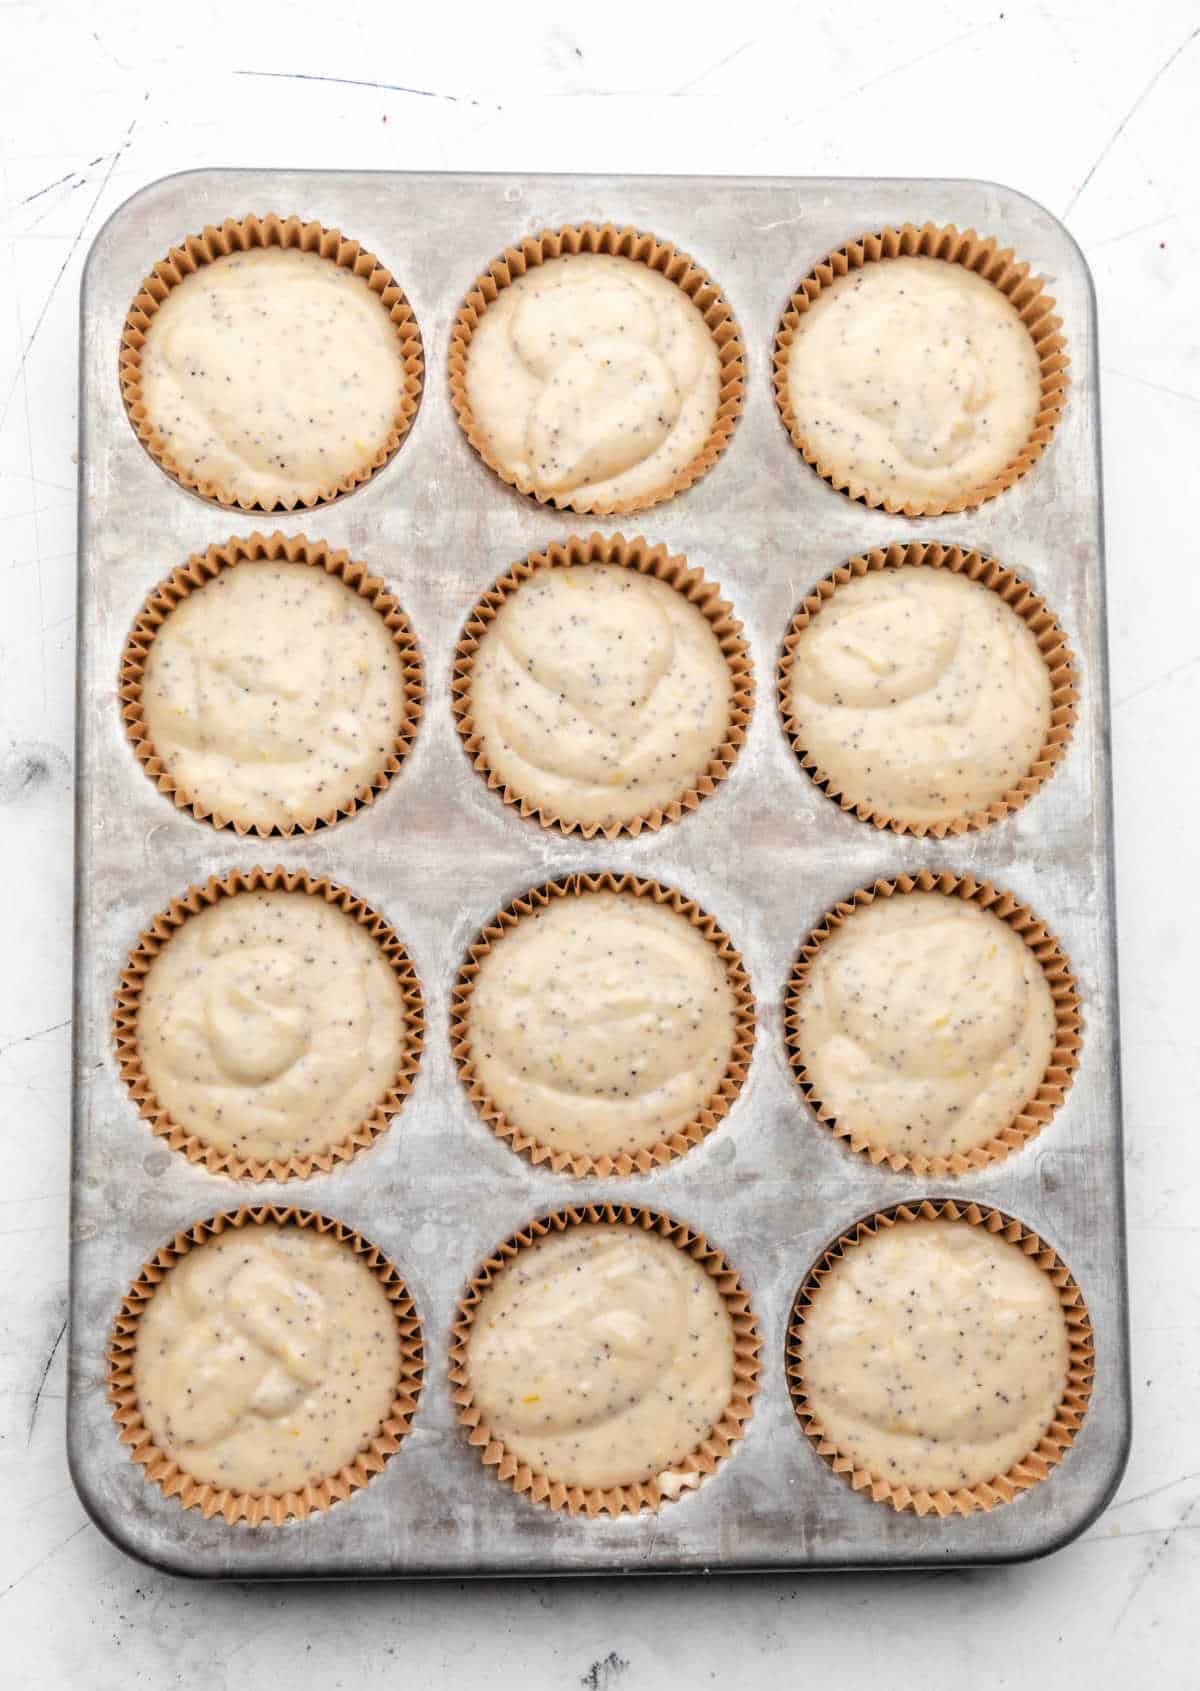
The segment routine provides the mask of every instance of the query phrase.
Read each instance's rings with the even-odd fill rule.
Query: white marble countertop
[[[335,0],[150,9],[119,0],[0,4],[0,674],[0,855],[9,888],[0,959],[0,1262],[8,1292],[0,1304],[0,1681],[15,1688],[237,1685],[298,1673],[311,1686],[584,1687],[624,1691],[681,1684],[892,1686],[1016,1685],[1036,1678],[1114,1687],[1144,1676],[1165,1687],[1199,1686],[1200,1382],[1200,1153],[1194,1118],[1200,1060],[1195,1024],[1196,735],[1200,699],[1196,519],[1188,500],[1200,451],[1200,200],[1193,167],[1200,27],[1194,0],[1149,0],[1128,9],[1091,0],[872,0],[795,7],[750,1],[683,32],[678,9],[613,0],[593,25],[558,5],[361,8]],[[278,1588],[188,1585],[131,1563],[91,1526],[67,1477],[63,1432],[68,1132],[77,299],[81,263],[104,217],[145,182],[188,166],[229,165],[959,175],[1003,180],[1050,206],[1080,240],[1098,285],[1104,422],[1135,1401],[1133,1457],[1117,1500],[1082,1540],[1046,1562],[1012,1570],[877,1577]]]

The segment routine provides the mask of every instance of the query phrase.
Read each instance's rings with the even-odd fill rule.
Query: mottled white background
[[[1200,433],[1200,194],[1196,174],[1200,12],[1194,0],[889,0],[775,5],[743,0],[710,13],[673,4],[345,5],[342,0],[136,5],[109,0],[43,4],[0,2],[0,766],[0,1100],[0,1685],[15,1688],[240,1687],[295,1675],[311,1687],[555,1687],[618,1691],[683,1685],[880,1687],[1063,1685],[1200,1687],[1200,1344],[1200,1129],[1200,1035],[1196,1031],[1197,737],[1200,655],[1196,496]],[[1093,267],[1099,295],[1108,537],[1136,1425],[1133,1455],[1119,1498],[1083,1540],[1045,1563],[1008,1571],[873,1577],[295,1588],[201,1587],[149,1572],[111,1548],[85,1516],[67,1477],[64,1442],[77,295],[82,260],[106,215],[148,180],[197,165],[961,175],[999,179],[1039,199],[1067,222]]]

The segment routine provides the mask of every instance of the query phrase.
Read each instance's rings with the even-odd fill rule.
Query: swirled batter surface
[[[671,585],[621,565],[597,564],[539,570],[506,599],[481,640],[473,662],[470,709],[489,766],[516,794],[562,821],[602,825],[631,820],[669,804],[697,784],[728,737],[732,675],[713,628],[702,612]]]
[[[382,1102],[397,1077],[406,1042],[403,991],[381,948],[365,927],[337,906],[304,892],[258,890],[226,897],[184,921],[155,957],[145,977],[137,1020],[138,1055],[152,1091],[173,1121],[215,1148],[252,1161],[318,1153],[342,1142]]]
[[[874,1148],[935,1158],[978,1148],[1011,1124],[1041,1084],[1053,1052],[1056,1026],[1052,994],[1039,960],[1009,924],[977,904],[935,891],[882,896],[854,911],[819,944],[800,995],[796,1041],[816,1097],[840,1125]]]
[[[1056,1414],[1068,1379],[1069,1337],[1057,1290],[1048,1275],[1014,1244],[969,1223],[923,1219],[882,1229],[848,1249],[816,1291],[801,1328],[802,1387],[828,1438],[860,1467],[893,1483],[934,1490],[968,1487],[996,1479],[1034,1450]]]
[[[719,409],[720,356],[700,310],[676,284],[640,261],[602,254],[578,254],[547,260],[503,288],[481,317],[469,345],[464,383],[473,416],[493,458],[508,472],[557,504],[587,511],[650,493],[667,485],[703,449]]]
[[[789,700],[801,746],[831,778],[835,791],[886,816],[913,823],[946,821],[974,813],[1013,789],[1037,760],[1050,726],[1052,689],[1048,667],[1028,626],[995,592],[950,571],[917,566],[869,573],[839,586],[798,638],[789,683]]]
[[[162,1279],[140,1316],[133,1370],[139,1409],[156,1445],[192,1477],[235,1491],[278,1496],[338,1473],[378,1434],[393,1401],[401,1365],[400,1341],[390,1302],[378,1279],[350,1246],[306,1227],[266,1224],[228,1230],[192,1248]]]
[[[673,1470],[712,1430],[733,1398],[734,1331],[728,1311],[715,1281],[695,1259],[658,1234],[619,1224],[583,1224],[543,1237],[516,1256],[482,1295],[468,1341],[468,1368],[474,1396],[492,1430],[518,1459],[556,1480],[583,1486],[608,1487],[658,1478],[670,1492]]]
[[[286,829],[328,814],[367,794],[392,753],[408,713],[401,656],[383,619],[370,603],[340,579],[308,565],[244,560],[177,604],[160,627],[148,651],[142,688],[142,712],[156,753],[181,789],[206,809],[245,825]]]

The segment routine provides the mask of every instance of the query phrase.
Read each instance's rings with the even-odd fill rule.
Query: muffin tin
[[[82,291],[77,866],[69,1450],[74,1481],[97,1523],[127,1551],[171,1571],[236,1579],[942,1566],[1019,1560],[1050,1551],[1082,1533],[1116,1488],[1128,1449],[1129,1404],[1094,298],[1085,264],[1066,230],[1030,199],[991,184],[952,181],[567,177],[206,171],[169,178],[134,196],[107,223],[90,253]],[[411,1431],[380,1474],[348,1500],[308,1519],[234,1528],[148,1486],[114,1429],[104,1365],[115,1313],[144,1261],[198,1221],[247,1203],[298,1205],[362,1231],[398,1266],[420,1319],[427,1369]],[[993,1511],[943,1519],[896,1512],[854,1492],[828,1469],[804,1434],[788,1393],[787,1330],[796,1293],[825,1249],[864,1216],[928,1197],[997,1208],[1035,1232],[1067,1262],[1085,1296],[1095,1338],[1095,1388],[1079,1437],[1049,1481]],[[411,1094],[388,1131],[346,1166],[288,1183],[233,1181],[171,1151],[138,1116],[121,1076],[112,1029],[113,995],[128,953],[152,915],[208,876],[275,866],[327,876],[379,909],[406,946],[424,993],[427,1041]],[[483,1465],[459,1423],[450,1374],[455,1307],[480,1264],[529,1221],[583,1203],[664,1211],[706,1236],[742,1278],[762,1336],[759,1391],[743,1438],[699,1489],[653,1512],[577,1519],[511,1492]],[[453,989],[468,946],[497,910],[556,876],[609,871],[656,879],[698,902],[729,935],[750,972],[759,1028],[748,1077],[724,1121],[685,1155],[646,1173],[579,1180],[516,1156],[479,1117],[457,1075],[449,1037]],[[148,591],[189,557],[258,528],[344,546],[397,595],[423,653],[426,707],[410,757],[369,809],[306,836],[260,839],[200,823],[145,778],[125,731],[117,688],[123,648]],[[188,495],[150,460],[125,415],[117,371],[123,320],[142,276],[182,235],[248,212],[294,214],[345,230],[393,269],[415,311],[428,361],[422,406],[397,456],[363,488],[324,508],[255,518]],[[756,670],[756,709],[731,774],[693,813],[636,837],[582,839],[525,820],[477,777],[455,729],[452,686],[455,644],[480,594],[530,551],[591,530],[662,542],[719,585],[744,627]],[[1032,906],[1062,942],[1080,987],[1084,1040],[1071,1090],[1042,1133],[1002,1162],[938,1180],[871,1164],[819,1129],[788,1070],[784,998],[799,948],[827,910],[860,887],[927,867],[989,880]],[[843,811],[811,782],[788,745],[774,695],[781,644],[802,598],[837,565],[872,548],[917,539],[974,547],[1020,575],[1059,615],[1079,667],[1078,717],[1066,756],[1027,806],[977,832],[941,840],[883,832]],[[700,483],[671,501],[626,519],[581,518],[518,495],[482,465],[455,422],[446,375],[450,330],[466,289],[494,254],[533,231],[588,219],[634,225],[688,252],[720,285],[739,322],[748,365],[744,409],[727,450]],[[808,468],[781,426],[771,382],[773,340],[793,289],[821,257],[865,231],[927,219],[996,235],[1047,280],[1069,343],[1070,393],[1050,447],[1018,485],[971,512],[914,521],[849,501]]]

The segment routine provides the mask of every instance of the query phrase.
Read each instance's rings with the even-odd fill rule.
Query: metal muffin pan
[[[176,175],[143,190],[115,213],[92,246],[82,289],[79,580],[78,778],[69,1449],[74,1480],[95,1521],[126,1551],[174,1572],[236,1579],[912,1567],[1015,1561],[1048,1552],[1082,1533],[1111,1496],[1125,1464],[1130,1424],[1094,292],[1082,256],[1062,226],[1037,204],[1004,187],[967,181],[513,176],[223,170]],[[185,1509],[142,1478],[109,1419],[104,1358],[115,1310],[143,1262],[176,1232],[223,1208],[289,1202],[342,1220],[385,1249],[404,1275],[423,1325],[428,1370],[411,1435],[365,1490],[309,1521],[250,1529]],[[576,1519],[518,1497],[485,1468],[458,1426],[446,1379],[449,1326],[469,1274],[495,1246],[532,1218],[589,1198],[634,1202],[691,1223],[725,1252],[749,1291],[763,1337],[761,1388],[744,1441],[696,1492],[637,1517]],[[821,1250],[852,1222],[880,1207],[927,1195],[968,1199],[1012,1213],[1057,1250],[1081,1284],[1095,1327],[1095,1392],[1079,1438],[1048,1482],[986,1515],[920,1519],[871,1502],[829,1471],[803,1434],[786,1389],[785,1332],[795,1292]],[[413,1092],[387,1134],[342,1169],[301,1182],[252,1186],[209,1174],[151,1135],[119,1078],[111,1031],[113,993],[126,953],[150,918],[193,882],[257,863],[307,869],[349,886],[385,915],[406,944],[425,992],[428,1038]],[[556,1175],[514,1155],[478,1118],[458,1080],[448,1041],[450,987],[474,933],[514,897],[559,874],[600,867],[657,878],[699,901],[741,948],[757,999],[760,1032],[749,1077],[727,1119],[688,1155],[651,1174],[604,1181]],[[260,841],[200,824],[155,790],[126,741],[116,690],[121,649],[147,590],[195,551],[259,527],[328,540],[382,575],[410,618],[426,662],[427,705],[412,757],[371,809],[309,837]],[[582,841],[523,822],[473,772],[452,723],[452,648],[482,589],[532,548],[591,529],[661,540],[720,585],[744,625],[756,667],[756,715],[731,776],[692,816],[636,839]],[[363,489],[316,511],[258,517],[216,507],[179,489],[141,447],[123,411],[116,364],[124,314],[146,270],[186,234],[231,216],[277,211],[339,227],[390,265],[414,306],[426,352],[421,410],[397,457]],[[1043,1134],[1003,1163],[956,1179],[926,1180],[856,1157],[816,1125],[789,1073],[781,999],[800,943],[829,906],[861,884],[926,865],[988,878],[1030,904],[1063,943],[1080,986],[1085,1040],[1073,1086]],[[775,700],[775,670],[787,624],[805,591],[838,563],[879,543],[919,537],[987,551],[1031,582],[1060,619],[1077,656],[1081,694],[1073,744],[1046,787],[1017,815],[959,839],[921,841],[874,830],[823,797],[787,747]],[[529,232],[587,220],[634,224],[688,251],[720,285],[740,322],[748,369],[745,409],[724,457],[689,493],[625,520],[560,514],[506,488],[475,457],[453,418],[445,377],[449,329],[464,292],[494,256]],[[773,335],[795,284],[827,252],[871,229],[928,218],[995,235],[1046,278],[1069,339],[1071,392],[1052,444],[1018,486],[971,513],[910,521],[854,503],[822,482],[787,440],[770,384]]]

